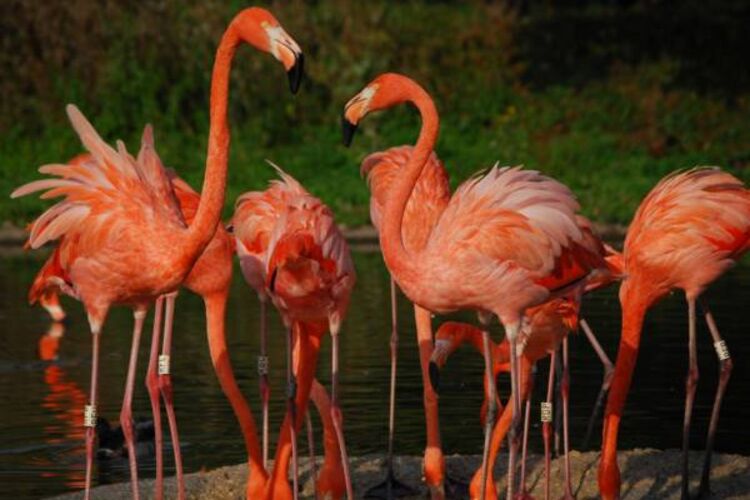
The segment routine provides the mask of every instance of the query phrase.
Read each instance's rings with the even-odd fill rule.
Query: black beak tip
[[[297,57],[294,64],[287,72],[288,77],[289,81],[290,91],[295,95],[298,91],[302,81],[304,73],[304,56],[301,52]]]
[[[349,147],[351,144],[355,133],[357,129],[357,125],[353,124],[344,116],[342,116],[342,124],[343,142],[346,147]]]
[[[430,361],[429,366],[429,377],[431,385],[435,393],[439,393],[440,385],[440,370],[437,365],[434,361]]]

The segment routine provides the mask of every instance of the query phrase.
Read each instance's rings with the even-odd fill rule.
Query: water
[[[0,416],[0,491],[9,498],[39,497],[82,488],[84,456],[81,420],[89,383],[90,336],[80,305],[66,299],[70,320],[59,343],[57,361],[40,361],[40,350],[53,350],[55,342],[47,334],[50,324],[43,310],[29,308],[25,300],[27,287],[42,260],[26,256],[0,259]],[[359,280],[342,334],[342,394],[348,445],[352,454],[384,452],[386,444],[389,363],[389,280],[379,254],[357,252],[355,258]],[[245,461],[244,448],[235,419],[216,382],[206,347],[201,299],[186,292],[178,299],[173,357],[174,396],[187,472]],[[647,317],[640,355],[620,434],[622,447],[680,447],[685,372],[687,365],[687,312],[683,297],[676,293],[654,308]],[[712,287],[707,296],[734,358],[735,368],[725,401],[716,444],[718,451],[750,454],[750,401],[746,384],[750,371],[743,361],[750,358],[750,343],[743,341],[747,325],[741,313],[750,293],[750,265],[740,265]],[[478,419],[482,384],[482,359],[468,347],[457,352],[444,369],[441,384],[441,421],[445,453],[480,453],[482,437]],[[402,298],[399,303],[401,340],[397,416],[396,449],[398,454],[420,454],[425,446],[420,374],[410,305]],[[259,414],[255,360],[257,345],[258,305],[237,272],[234,280],[228,319],[230,350],[240,385]],[[118,420],[130,343],[131,313],[119,308],[111,313],[102,338],[99,413],[113,422]],[[571,438],[574,446],[581,442],[603,370],[583,336],[571,340]],[[691,442],[695,448],[703,447],[718,367],[705,324],[699,322],[698,345],[701,370]],[[608,353],[614,358],[619,334],[619,309],[615,287],[592,296],[583,311]],[[275,313],[271,320],[272,430],[277,429],[283,414],[283,330]],[[151,416],[143,381],[151,328],[147,323],[141,353],[134,405],[134,416]],[[99,484],[128,480],[126,462],[99,463],[94,480]],[[329,383],[329,342],[325,342],[317,374],[324,384]],[[153,477],[153,459],[140,460],[142,477]],[[543,448],[537,424],[529,443],[536,452]],[[171,450],[165,450],[166,473],[173,474]],[[535,402],[542,398],[544,383],[536,383]],[[541,365],[537,381],[546,377],[546,360]],[[590,446],[599,446],[599,428]],[[533,405],[533,420],[538,420],[538,405]],[[493,333],[495,339],[502,337],[498,326]],[[452,316],[473,321],[473,315]]]

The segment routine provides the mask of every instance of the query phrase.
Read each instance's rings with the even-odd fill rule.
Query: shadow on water
[[[0,259],[0,416],[0,486],[4,494],[14,498],[46,496],[82,487],[84,455],[81,421],[90,375],[90,337],[80,304],[65,300],[70,319],[66,331],[51,329],[46,314],[25,304],[26,290],[42,260],[25,257]],[[378,253],[355,253],[359,280],[342,334],[342,399],[351,454],[383,452],[386,446],[390,326],[388,277]],[[172,363],[176,406],[187,472],[245,461],[244,447],[233,415],[214,377],[206,344],[201,299],[184,292],[178,300]],[[683,298],[676,294],[653,309],[647,317],[640,355],[620,434],[622,447],[680,447],[685,372],[687,367],[687,313]],[[743,360],[750,358],[750,344],[744,342],[745,321],[740,311],[750,292],[750,265],[740,265],[715,285],[706,295],[736,361],[717,436],[717,451],[750,454],[750,402],[743,384],[750,372]],[[479,454],[482,441],[479,417],[482,389],[482,359],[468,347],[453,355],[442,373],[440,411],[445,452]],[[413,315],[410,305],[401,297],[399,308],[401,334],[397,416],[396,453],[420,455],[425,445],[421,382]],[[230,352],[240,385],[258,414],[260,409],[256,373],[258,302],[236,273],[228,314]],[[99,413],[111,421],[118,421],[129,349],[132,315],[120,307],[113,311],[103,332]],[[601,382],[602,368],[583,336],[571,340],[571,437],[574,448],[581,440]],[[703,447],[717,374],[717,362],[704,324],[698,330],[699,363],[701,368],[691,444],[697,449]],[[582,311],[612,359],[616,355],[620,318],[615,287],[590,298]],[[278,428],[283,415],[284,347],[282,325],[274,313],[271,322],[272,431]],[[150,408],[144,382],[150,334],[145,334],[141,352],[133,416],[150,416]],[[99,484],[128,480],[126,460],[98,463],[96,480]],[[327,385],[330,371],[330,342],[324,342],[318,372],[320,381]],[[539,424],[535,424],[529,443],[533,452],[542,451]],[[153,458],[140,460],[143,477],[154,477]],[[164,449],[166,474],[173,474],[171,449]],[[542,363],[536,380],[546,380],[547,362]],[[543,397],[543,384],[538,383],[534,395],[536,403]],[[538,421],[538,404],[533,404],[532,421]],[[469,313],[449,317],[475,321]],[[590,446],[599,446],[599,427]],[[498,326],[492,336],[501,339]]]

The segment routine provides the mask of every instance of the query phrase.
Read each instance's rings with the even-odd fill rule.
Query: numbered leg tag
[[[162,354],[158,359],[158,375],[170,375],[170,356]]]
[[[269,360],[268,356],[257,356],[257,367],[259,376],[264,376],[268,374],[269,366]]]
[[[551,402],[541,402],[540,406],[541,412],[541,422],[548,423],[552,422],[553,418],[553,406]]]
[[[296,398],[297,390],[297,384],[295,380],[293,380],[288,383],[287,390],[287,396],[290,400],[294,400]]]
[[[724,340],[721,340],[714,343],[714,347],[716,351],[718,357],[721,362],[730,358],[730,354],[728,348]]]
[[[85,405],[84,410],[84,427],[94,428],[96,426],[97,414],[96,406],[92,405]]]

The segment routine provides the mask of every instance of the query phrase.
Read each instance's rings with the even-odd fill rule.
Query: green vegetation
[[[298,96],[290,97],[282,70],[275,61],[245,49],[239,52],[233,72],[230,109],[233,132],[227,214],[239,192],[262,188],[273,173],[263,160],[272,158],[333,207],[340,221],[353,226],[367,222],[367,188],[358,175],[358,163],[366,153],[415,140],[418,122],[413,110],[403,109],[368,119],[350,151],[340,143],[339,117],[345,101],[381,71],[399,71],[413,76],[433,93],[443,118],[438,150],[455,184],[496,161],[540,169],[569,184],[580,197],[585,213],[604,222],[627,222],[642,196],[666,172],[699,164],[718,164],[750,181],[750,67],[747,63],[746,24],[750,8],[732,1],[710,8],[695,0],[676,7],[658,2],[637,2],[629,8],[605,7],[569,8],[535,4],[522,16],[502,6],[478,2],[350,2],[343,0],[320,0],[316,2],[274,2],[269,6],[306,52],[309,75]],[[64,103],[76,102],[108,142],[121,138],[135,151],[143,124],[154,123],[159,154],[196,188],[201,184],[207,132],[207,97],[213,53],[226,23],[245,4],[237,0],[189,2],[72,0],[56,2],[5,1],[0,8],[0,171],[0,220],[28,221],[47,203],[33,199],[9,201],[5,196],[17,185],[37,177],[36,166],[66,160],[81,149],[64,116]]]

